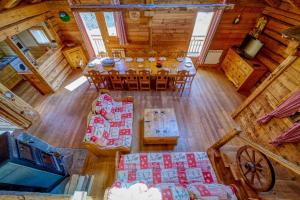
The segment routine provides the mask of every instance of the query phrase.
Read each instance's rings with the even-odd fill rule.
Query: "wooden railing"
[[[200,52],[204,42],[205,38],[205,36],[204,35],[201,35],[197,36],[192,36],[191,39],[188,51],[189,56],[190,55],[199,55]]]
[[[101,52],[105,51],[105,48],[103,39],[101,35],[91,35],[91,39],[92,41],[95,45],[97,53],[98,54]]]
[[[239,138],[240,140],[241,141],[264,154],[265,155],[276,162],[289,169],[299,175],[300,175],[300,167],[296,164],[274,153],[262,146],[252,141],[247,137],[242,134],[243,133],[239,127],[233,129],[225,135],[210,147],[207,152],[210,154],[214,151],[219,149],[230,141],[234,138]]]

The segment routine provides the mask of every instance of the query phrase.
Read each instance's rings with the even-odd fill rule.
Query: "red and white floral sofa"
[[[89,115],[88,120],[87,128],[83,143],[86,148],[92,152],[97,155],[114,155],[116,151],[126,152],[130,152],[132,140],[133,111],[133,100],[130,96],[119,100],[114,100],[110,95],[105,93],[100,95],[93,104],[92,109],[92,113]]]
[[[114,199],[109,197],[112,195],[119,189],[129,188],[136,184],[143,183],[147,186],[149,190],[155,188],[160,192],[162,200],[173,200],[206,199],[231,200],[237,200],[233,187],[219,184],[216,177],[206,152],[179,152],[169,153],[165,153],[139,153],[123,155],[120,157],[117,170],[116,180],[112,187],[108,189],[107,195],[108,199]]]

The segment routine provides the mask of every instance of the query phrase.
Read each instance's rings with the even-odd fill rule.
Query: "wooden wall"
[[[247,33],[249,33],[255,25],[258,18],[260,17],[263,10],[266,5],[264,1],[245,1],[242,0],[238,1],[228,1],[236,4],[234,9],[224,11],[223,15],[214,37],[209,50],[223,50],[222,59],[226,54],[228,49],[235,45],[239,46],[241,44]],[[239,24],[233,24],[234,19],[239,15],[241,15],[241,19]]]
[[[284,100],[287,96],[300,87],[300,58],[287,55],[285,51],[288,40],[279,38],[279,33],[277,32],[285,27],[298,24],[300,21],[299,11],[291,8],[292,7],[285,2],[284,2],[276,9],[268,7],[264,10],[264,13],[271,18],[262,36],[262,38],[266,44],[265,48],[262,52],[263,56],[277,55],[278,59],[280,57],[276,63],[281,62],[279,66],[278,63],[270,76],[251,94],[234,114],[236,121],[239,122],[246,136],[253,141],[285,159],[299,165],[300,163],[300,143],[290,143],[284,144],[278,147],[274,147],[274,146],[268,143],[290,127],[292,123],[288,118],[280,119],[273,119],[268,123],[264,125],[258,125],[256,122],[257,118],[271,111]],[[268,54],[264,52],[269,51]]]
[[[257,56],[258,59],[269,68],[270,71],[274,71],[279,64],[289,55],[286,51],[289,41],[288,39],[282,37],[281,32],[286,29],[292,26],[300,25],[300,10],[292,7],[289,3],[283,1],[279,8],[267,7],[264,9],[263,14],[267,17],[268,21],[266,27],[262,33],[259,38],[264,44],[264,46]]]
[[[48,4],[49,9],[51,13],[51,17],[50,19],[56,32],[57,32],[63,42],[68,40],[73,41],[78,44],[82,44],[82,40],[80,32],[75,20],[75,19],[71,10],[69,7],[67,0],[51,0],[47,2]],[[64,11],[68,13],[71,18],[69,22],[63,22],[59,17],[59,13],[60,11]]]

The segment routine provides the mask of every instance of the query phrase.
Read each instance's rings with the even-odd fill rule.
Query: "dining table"
[[[130,69],[138,71],[143,70],[149,70],[151,76],[156,76],[158,71],[163,69],[169,71],[169,77],[176,76],[178,71],[185,70],[189,71],[189,75],[196,75],[197,71],[190,57],[186,57],[184,58],[165,58],[159,62],[163,65],[160,68],[156,66],[157,58],[130,58],[132,59],[125,58],[121,58],[115,59],[115,64],[112,66],[103,66],[102,61],[108,58],[97,58],[91,59],[89,63],[86,66],[83,71],[83,75],[88,76],[88,71],[93,70],[99,71],[101,74],[109,76],[108,71],[115,70],[119,71],[121,77],[126,75],[126,71]]]

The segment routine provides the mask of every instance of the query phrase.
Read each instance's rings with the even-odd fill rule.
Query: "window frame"
[[[33,26],[35,27],[30,27],[32,28],[28,29],[28,31],[35,41],[39,46],[49,46],[51,43],[51,38],[49,34],[47,32],[43,26]],[[35,37],[33,33],[31,31],[33,30],[38,30],[43,31],[43,32],[47,38],[49,42],[50,43],[39,43],[38,41]]]
[[[117,38],[117,29],[115,20],[114,16],[114,12],[108,12],[110,11],[106,12],[104,10],[103,14],[104,22],[106,28],[107,36],[113,38]],[[112,15],[114,22],[114,26],[116,34],[114,35],[110,35],[108,25],[106,21],[105,13],[112,13]]]

